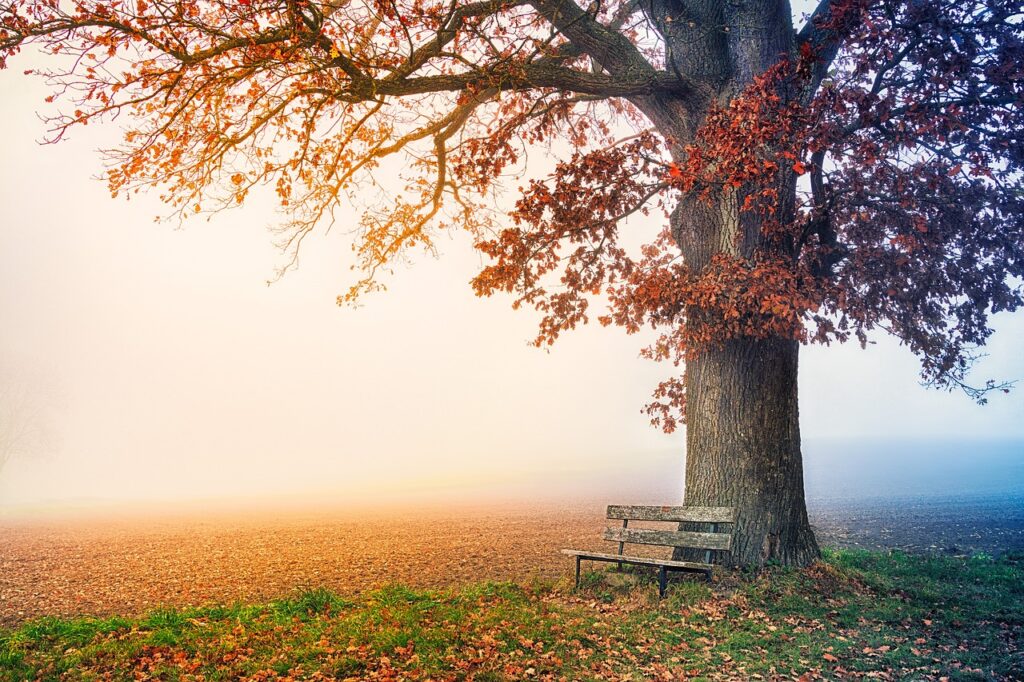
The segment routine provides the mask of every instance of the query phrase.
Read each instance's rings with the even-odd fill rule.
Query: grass
[[[726,576],[712,587],[702,582],[674,581],[665,600],[658,602],[654,578],[641,570],[620,574],[603,571],[587,573],[578,592],[566,584],[485,583],[447,591],[423,591],[395,584],[359,598],[346,598],[322,589],[304,591],[268,604],[156,610],[140,618],[40,618],[0,632],[0,681],[115,679],[202,680],[406,680],[627,679],[823,679],[850,678],[982,680],[1024,678],[1024,561],[1019,557],[927,558],[895,553],[834,551],[806,570],[772,569],[754,578]]]

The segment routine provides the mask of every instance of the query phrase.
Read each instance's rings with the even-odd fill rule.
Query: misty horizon
[[[488,478],[401,475],[389,481],[335,482],[251,492],[238,490],[193,494],[171,491],[161,494],[88,495],[19,500],[0,500],[0,516],[9,518],[68,513],[101,513],[106,510],[153,511],[189,513],[200,509],[225,512],[266,509],[381,509],[390,506],[430,509],[442,505],[598,505],[628,502],[658,504],[678,503],[683,499],[685,454],[668,450],[623,456],[619,463],[592,470],[549,470],[523,471],[514,476],[492,476]],[[965,503],[987,499],[1024,500],[1024,439],[944,439],[810,438],[804,444],[806,495],[811,508],[828,508],[838,505],[949,499]]]

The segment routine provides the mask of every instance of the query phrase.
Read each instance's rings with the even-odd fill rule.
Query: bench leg
[[[664,598],[667,584],[667,575],[665,566],[661,566],[659,572],[659,599]]]
[[[578,555],[576,558],[575,581],[575,586],[578,590],[580,579],[580,569],[581,559]]]

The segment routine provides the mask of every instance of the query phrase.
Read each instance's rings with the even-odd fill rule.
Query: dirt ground
[[[270,600],[304,587],[326,587],[350,596],[395,581],[419,587],[446,586],[487,579],[524,581],[536,577],[556,579],[570,574],[572,560],[557,552],[565,547],[602,549],[600,534],[605,522],[601,503],[569,507],[519,508],[512,507],[382,510],[263,511],[240,515],[222,511],[190,515],[156,514],[110,517],[0,520],[0,625],[9,626],[38,615],[137,614],[159,606]],[[910,524],[885,508],[873,512],[833,510],[811,514],[822,545],[876,547],[909,545],[908,550],[956,553],[1024,548],[1024,516],[998,512],[998,520],[980,518],[966,526],[934,525],[935,512],[921,511],[920,533],[908,532]]]
[[[566,573],[570,560],[557,552],[562,547],[599,547],[603,521],[599,511],[488,509],[425,512],[411,509],[395,513],[323,512],[311,514],[260,512],[243,517],[226,515],[39,521],[0,524],[0,624],[9,625],[37,615],[136,614],[163,604],[184,605],[273,599],[300,588],[324,586],[344,594],[355,594],[396,581],[423,588],[483,580],[528,580],[532,576],[556,578]]]

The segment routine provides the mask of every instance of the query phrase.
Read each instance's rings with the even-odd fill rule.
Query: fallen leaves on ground
[[[260,512],[244,517],[218,513],[207,516],[159,516],[128,519],[62,520],[0,524],[0,625],[10,626],[37,615],[137,615],[161,605],[185,606],[238,601],[265,601],[302,587],[326,587],[348,596],[397,582],[416,587],[442,587],[486,580],[523,580],[535,577],[554,579],[566,574],[569,562],[558,550],[565,547],[601,549],[602,508],[584,510],[503,508],[439,510],[396,509],[386,513],[337,510],[309,514]]]

